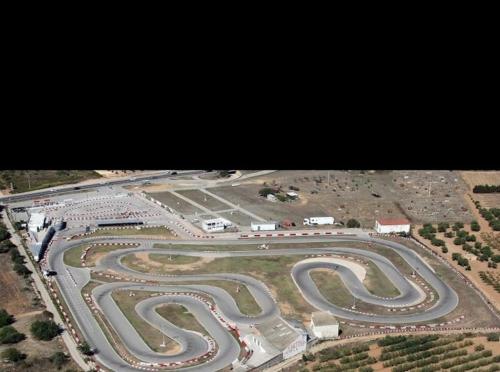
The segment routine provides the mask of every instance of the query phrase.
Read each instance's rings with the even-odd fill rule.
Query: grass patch
[[[91,170],[21,170],[17,171],[13,170],[0,171],[0,189],[5,189],[10,188],[12,183],[13,189],[12,193],[18,193],[57,186],[70,183],[75,183],[90,179],[94,179],[102,177],[98,173]]]
[[[311,270],[310,275],[322,295],[331,303],[341,307],[347,308],[352,306],[353,302],[353,297],[342,281],[338,274],[330,271]]]
[[[393,297],[398,296],[400,292],[380,269],[380,268],[370,261],[366,261],[368,262],[365,279],[363,283],[365,285],[369,292],[376,296],[385,297]]]
[[[259,257],[236,257],[218,258],[200,267],[193,270],[189,270],[189,274],[228,273],[235,273],[253,276],[268,285],[277,298],[278,303],[283,313],[293,317],[300,317],[314,310],[303,298],[298,289],[295,285],[290,275],[291,269],[295,263],[305,258],[301,255],[299,256],[281,256]],[[187,274],[185,270],[171,270],[165,271],[160,268],[149,266],[144,261],[138,260],[135,255],[131,254],[126,256],[122,259],[122,263],[137,271],[150,273],[161,274],[167,273],[175,275]],[[237,304],[241,307],[242,312],[249,311],[257,311],[257,304],[253,305],[250,301],[250,293],[241,292],[237,294],[241,301]],[[231,288],[231,284],[223,284],[224,289],[229,288],[231,294],[235,291],[235,287]]]
[[[200,257],[187,256],[179,255],[169,255],[169,256],[161,254],[149,254],[149,258],[154,261],[164,264],[171,265],[191,264],[197,262],[201,260]]]
[[[135,310],[135,307],[137,303],[145,299],[150,298],[151,293],[147,293],[138,291],[132,291],[136,296],[129,296],[131,291],[115,291],[111,294],[113,299],[133,327],[134,327],[141,337],[151,349],[157,352],[164,352],[174,350],[178,347],[178,343],[171,339],[165,336],[165,340],[166,348],[159,347],[163,340],[163,334],[159,330],[155,328],[138,316]]]
[[[197,320],[194,315],[189,312],[184,306],[176,304],[166,304],[156,308],[156,312],[170,322],[182,329],[190,330],[198,332],[205,335],[208,335],[208,333],[205,329]]]
[[[212,285],[221,288],[225,290],[232,296],[241,312],[244,314],[251,316],[258,315],[261,311],[261,309],[248,289],[245,285],[239,285],[239,291],[237,291],[238,285],[237,283],[231,281],[217,280],[212,281],[201,282],[198,284]]]
[[[87,253],[85,261],[87,266],[95,266],[97,260],[103,256],[106,253],[119,249],[130,248],[130,246],[125,247],[120,245],[110,245],[108,246],[95,246],[89,249]],[[64,264],[75,267],[82,267],[81,262],[81,257],[84,251],[90,244],[84,244],[76,246],[70,249],[64,253]]]
[[[101,236],[120,236],[143,235],[147,235],[162,236],[170,238],[175,238],[175,237],[170,229],[163,227],[143,227],[139,229],[134,228],[120,229],[97,229],[91,234],[85,237],[92,236],[90,237]]]

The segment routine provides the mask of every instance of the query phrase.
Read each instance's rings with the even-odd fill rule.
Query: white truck
[[[312,217],[308,218],[304,218],[303,224],[306,225],[333,225],[334,223],[334,218],[332,217]]]

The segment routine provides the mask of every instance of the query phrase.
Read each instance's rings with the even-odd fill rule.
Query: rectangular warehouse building
[[[404,218],[396,218],[394,219],[384,218],[382,219],[377,219],[375,225],[375,229],[378,233],[382,234],[395,233],[410,233],[410,221]]]
[[[251,225],[251,230],[254,231],[272,231],[276,230],[277,226],[277,222],[252,222]]]
[[[306,225],[333,225],[334,223],[334,218],[332,217],[312,217],[308,218],[304,218],[303,224]]]
[[[332,315],[328,312],[313,312],[311,318],[311,328],[315,336],[320,339],[331,338],[337,338],[339,334],[339,323],[337,319]]]
[[[202,223],[202,227],[205,232],[219,232],[223,231],[227,228],[232,226],[231,222],[223,218],[216,218],[214,219],[204,220]]]
[[[46,218],[44,213],[38,213],[34,212],[36,213],[31,213],[28,224],[28,230],[34,233],[36,233],[43,229],[45,222]]]

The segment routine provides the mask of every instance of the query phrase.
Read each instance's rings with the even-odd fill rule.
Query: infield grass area
[[[156,308],[156,312],[170,322],[182,329],[194,331],[198,332],[205,335],[208,335],[208,333],[204,327],[198,322],[194,315],[190,313],[188,309],[181,305],[177,304],[165,304]]]
[[[125,248],[120,245],[109,245],[107,246],[92,246],[87,253],[85,260],[86,266],[95,266],[96,262],[107,253],[116,250]],[[76,246],[70,249],[64,253],[64,264],[75,267],[83,267],[81,264],[81,257],[85,249],[92,244],[87,243]]]

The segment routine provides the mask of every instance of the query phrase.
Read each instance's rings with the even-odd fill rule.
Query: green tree
[[[61,368],[64,364],[68,362],[69,358],[67,357],[65,353],[61,352],[56,352],[49,358],[51,362],[55,365],[57,369],[61,369]]]
[[[346,226],[349,228],[358,228],[360,227],[360,223],[355,219],[349,219],[347,222]]]
[[[26,358],[26,354],[24,354],[20,352],[15,348],[8,348],[1,353],[2,358],[3,358],[11,362],[17,362],[22,360]]]
[[[51,320],[41,321],[39,320],[32,323],[30,328],[31,332],[36,339],[40,340],[49,341],[60,333],[60,328],[56,323]]]
[[[497,341],[497,343],[500,339],[500,335],[497,333],[489,333],[487,336],[487,340],[490,341]]]
[[[272,188],[266,187],[259,190],[259,195],[263,197],[267,197],[269,194],[273,194],[275,192]]]
[[[5,326],[13,323],[15,318],[4,309],[0,309],[0,327],[4,327]]]
[[[79,345],[78,348],[78,349],[82,354],[87,355],[93,355],[94,353],[93,349],[90,346],[85,340],[84,342]]]
[[[26,337],[24,334],[20,333],[13,327],[9,325],[1,328],[0,329],[0,344],[11,344],[19,342],[25,339]]]
[[[13,267],[14,270],[17,274],[22,275],[25,277],[32,273],[25,265],[19,263],[15,263]]]

